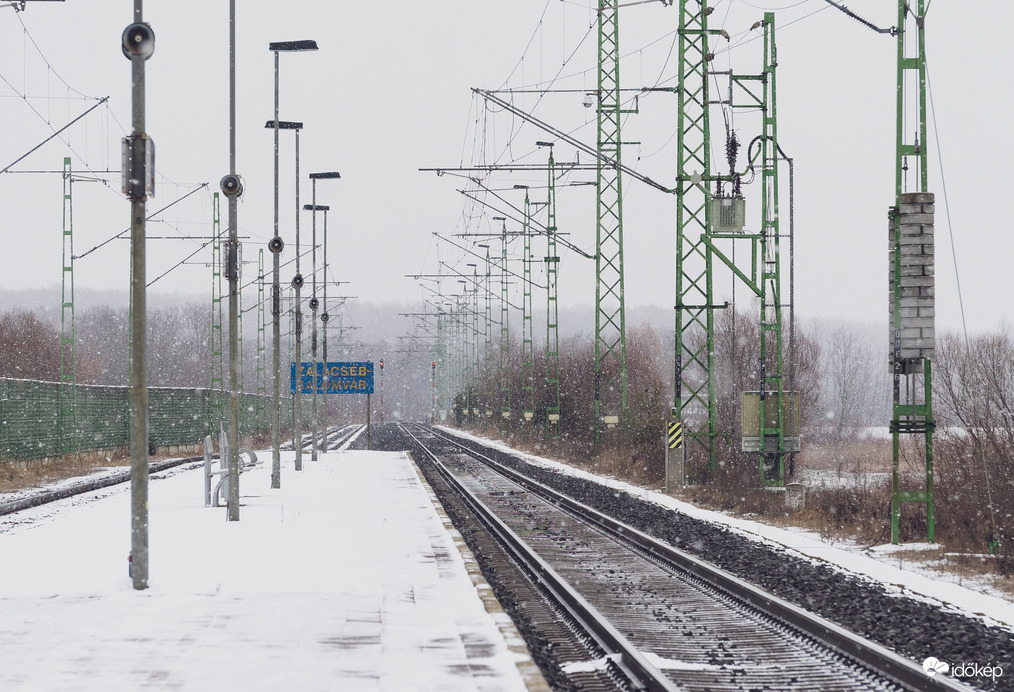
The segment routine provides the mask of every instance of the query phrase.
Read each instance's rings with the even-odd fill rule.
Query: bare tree
[[[853,327],[840,325],[820,335],[823,370],[821,409],[824,413],[827,433],[837,442],[855,434],[862,425],[871,421],[870,412],[879,409],[876,402],[879,393],[877,383],[885,379],[886,368],[883,358],[877,358],[869,340],[865,338]]]
[[[4,313],[0,318],[0,376],[24,379],[36,379],[54,381],[60,378],[60,335],[56,328],[38,319],[33,312],[19,309]]]

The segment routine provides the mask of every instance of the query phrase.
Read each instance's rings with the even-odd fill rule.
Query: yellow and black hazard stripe
[[[671,449],[678,449],[682,447],[683,443],[683,428],[681,420],[675,422],[671,422],[668,427],[668,447]]]

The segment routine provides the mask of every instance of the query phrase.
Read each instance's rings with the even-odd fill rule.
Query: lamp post
[[[283,247],[283,243],[279,235],[279,131],[281,127],[279,119],[279,52],[290,52],[313,51],[318,49],[316,42],[311,40],[276,42],[269,43],[269,48],[274,54],[274,119],[270,124],[274,132],[274,229],[275,235],[269,243],[269,248],[272,252],[273,260],[272,312],[273,316],[273,386],[272,467],[271,488],[280,489],[280,423],[279,419],[280,397],[280,318],[281,308],[280,269],[280,253]],[[294,128],[296,132],[297,180],[297,275],[298,273],[298,134],[299,128]],[[296,445],[296,469],[301,470],[301,457],[299,445]]]
[[[318,179],[341,179],[340,173],[336,171],[312,173],[308,176],[312,182],[312,204],[309,208],[314,211],[312,216],[313,248],[313,275],[312,288],[313,294],[310,305],[313,312],[312,347],[312,352],[314,364],[314,376],[316,377],[319,367],[317,357],[317,310],[319,306],[316,294],[317,276],[316,263],[316,183]],[[318,447],[319,443],[318,437],[319,431],[318,406],[317,402],[320,392],[316,387],[313,404],[312,460],[317,460]]]
[[[278,181],[279,177],[278,154],[278,131],[283,130],[294,130],[296,140],[296,167],[298,172],[298,135],[304,124],[300,122],[271,120],[266,122],[265,128],[275,130],[275,151],[274,222],[275,236],[267,243],[273,259],[272,310],[272,330],[273,346],[272,369],[273,391],[272,438],[272,462],[271,489],[280,489],[280,394],[281,388],[280,343],[281,295],[280,278],[280,255],[285,245],[279,234],[279,206]],[[276,80],[276,98],[278,93]]]
[[[326,451],[327,427],[327,401],[326,396],[329,382],[327,340],[327,324],[330,318],[327,312],[326,294],[327,278],[327,213],[331,207],[327,205],[305,204],[303,210],[313,212],[313,225],[315,229],[316,212],[321,210],[324,214],[323,247],[324,258],[323,262],[324,274],[322,299],[319,305],[321,312],[320,318],[322,325],[322,344],[321,357],[323,364],[323,373],[321,383],[321,388],[315,390],[314,421],[314,438],[316,441],[318,415],[317,417],[316,395],[321,394],[319,389],[323,389],[324,400],[323,409],[323,440],[321,444],[322,451]],[[314,320],[314,334],[313,338],[315,369],[321,369],[316,364],[316,314]],[[311,299],[311,307],[316,311],[316,295]],[[317,460],[317,450],[314,446],[312,459]]]
[[[121,49],[131,63],[132,85],[132,134],[123,140],[126,164],[123,174],[123,186],[131,204],[131,348],[129,404],[130,424],[131,534],[130,571],[134,590],[147,589],[148,573],[148,392],[146,382],[146,318],[145,223],[147,194],[153,194],[154,161],[149,171],[148,150],[149,140],[145,131],[145,61],[153,55],[155,38],[151,27],[142,21],[142,0],[134,0],[133,21],[124,31],[121,38]]]
[[[272,375],[275,390],[272,397],[271,460],[271,488],[281,488],[281,466],[279,408],[279,401],[281,386],[281,338],[282,290],[279,275],[279,256],[284,245],[278,231],[278,131],[285,128],[278,119],[278,53],[294,53],[317,50],[316,41],[281,41],[268,44],[268,50],[275,54],[275,119],[267,124],[275,131],[275,236],[267,243],[272,255],[272,351]],[[296,276],[299,277],[299,131],[302,125],[293,128],[296,132]],[[296,471],[302,471],[302,447],[296,443]],[[296,412],[299,412],[299,388],[296,386]],[[298,345],[299,325],[297,306],[296,335]],[[299,362],[299,346],[296,350],[296,362]]]
[[[238,358],[239,336],[239,280],[238,201],[243,191],[242,182],[236,171],[236,128],[235,124],[236,58],[236,41],[235,0],[230,0],[230,15],[229,31],[230,35],[229,126],[230,172],[220,180],[220,186],[228,201],[227,277],[229,282],[229,334],[230,352],[229,363],[230,381],[228,433],[229,445],[227,462],[229,475],[227,510],[227,521],[239,521],[239,365]]]
[[[327,242],[327,216],[328,206],[322,204],[322,209],[324,213],[323,236],[323,270],[324,276],[322,301],[321,305],[322,311],[321,317],[322,329],[322,358],[325,365],[325,371],[328,367],[327,332],[327,325],[330,316],[327,312],[327,285],[328,281]],[[322,451],[327,452],[327,395],[329,388],[329,371],[326,371],[323,378],[324,389],[323,412],[323,432]]]

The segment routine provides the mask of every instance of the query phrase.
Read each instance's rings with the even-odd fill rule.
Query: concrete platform
[[[202,472],[188,470],[150,484],[150,589],[134,592],[127,574],[130,528],[128,486],[98,492],[99,498],[69,500],[0,519],[0,690],[135,690],[149,688],[177,690],[548,690],[508,617],[503,614],[460,539],[450,526],[412,462],[402,453],[332,452],[294,472],[291,453],[283,455],[282,490],[269,490],[270,453],[258,454],[268,462],[242,476],[240,522],[225,522],[225,508],[204,508]]]

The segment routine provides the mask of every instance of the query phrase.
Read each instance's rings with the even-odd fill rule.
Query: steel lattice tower
[[[256,428],[260,430],[260,426],[267,423],[266,410],[267,391],[266,382],[266,341],[265,326],[264,251],[261,247],[258,254],[258,291],[257,314],[257,363],[256,386],[257,401],[256,405],[257,417]]]
[[[782,306],[779,211],[778,206],[778,155],[776,93],[776,76],[777,56],[775,44],[774,13],[765,13],[764,39],[763,106],[762,110],[763,132],[761,144],[762,160],[762,206],[760,288],[761,309],[760,334],[760,351],[761,385],[759,407],[760,448],[761,452],[760,473],[762,484],[785,485],[786,430],[785,409],[783,404],[784,388],[782,349]],[[769,425],[771,406],[776,406],[774,427]],[[776,440],[776,449],[768,449],[768,439]]]
[[[472,306],[472,331],[471,362],[468,393],[469,417],[473,425],[478,423],[479,412],[477,387],[480,379],[479,340],[479,282],[477,265],[473,265]]]
[[[242,247],[240,243],[237,243],[238,254],[236,262],[237,282],[236,292],[237,306],[236,312],[237,332],[238,372],[238,390],[241,397],[245,394],[245,364],[243,330],[243,302],[242,279]]]
[[[547,439],[559,437],[560,429],[559,335],[558,306],[558,286],[559,258],[557,248],[557,240],[555,172],[553,150],[550,146],[549,151],[547,196],[547,222],[546,226],[547,244],[547,254],[545,258],[547,279],[547,341],[546,376],[546,411],[547,421],[545,433]]]
[[[685,436],[689,443],[686,453],[688,464],[698,468],[703,460],[711,471],[715,468],[717,423],[715,405],[713,277],[712,272],[713,253],[705,238],[710,228],[710,210],[706,185],[712,180],[708,102],[709,38],[707,0],[680,0],[677,133],[676,278],[675,363],[674,418],[683,421]]]
[[[529,192],[525,189],[523,236],[523,269],[522,336],[522,397],[523,417],[526,425],[531,426],[534,420],[535,402],[534,377],[534,344],[533,321],[532,286],[531,218],[531,208]]]
[[[73,181],[71,167],[71,158],[65,157],[63,163],[63,184],[62,273],[60,361],[59,414],[58,430],[59,434],[59,449],[61,453],[68,449],[66,443],[69,439],[76,459],[78,447],[77,434],[76,344],[74,290],[73,210],[72,195]]]
[[[623,270],[622,178],[619,165],[621,161],[621,116],[624,112],[620,102],[619,8],[617,0],[600,0],[598,12],[598,32],[597,149],[599,156],[597,169],[596,294],[595,382],[594,386],[595,444],[598,449],[603,425],[615,426],[626,407],[627,382],[626,375],[624,281]],[[615,165],[602,165],[603,158],[615,161]]]
[[[212,371],[211,382],[212,397],[216,396],[215,392],[224,392],[224,358],[223,335],[222,280],[222,256],[219,193],[215,191],[212,202],[212,234],[213,238],[212,253],[212,289],[211,360]],[[224,407],[224,397],[220,397],[221,403]]]
[[[484,362],[484,376],[488,384],[486,394],[486,414],[487,420],[491,419],[493,414],[493,403],[495,399],[495,383],[496,379],[493,375],[493,363],[492,304],[493,288],[491,282],[491,258],[489,246],[486,244],[485,268],[486,266],[485,283],[485,339]]]
[[[896,200],[890,214],[891,262],[891,359],[893,380],[892,437],[892,467],[891,542],[897,544],[900,539],[900,507],[902,502],[925,503],[927,515],[927,539],[935,541],[935,520],[933,458],[933,431],[931,360],[935,347],[933,281],[933,195],[928,193],[928,153],[926,103],[925,21],[926,5],[925,0],[899,0],[897,33]],[[925,486],[924,490],[902,491],[900,485],[900,434],[923,436],[925,456]],[[916,109],[906,117],[906,98],[915,96]]]
[[[511,409],[510,380],[509,329],[509,313],[507,267],[508,236],[506,226],[506,220],[502,220],[500,273],[501,277],[501,328],[500,351],[501,420],[500,425],[501,433],[506,434],[508,429]]]

